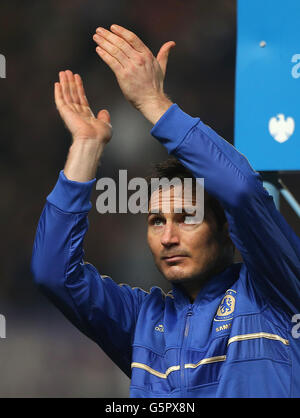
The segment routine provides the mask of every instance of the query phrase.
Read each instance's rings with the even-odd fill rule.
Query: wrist
[[[105,145],[103,142],[97,141],[93,139],[86,139],[74,138],[71,146],[69,152],[66,163],[64,169],[64,175],[70,180],[80,182],[86,182],[91,180],[95,178],[101,155],[102,155]]]
[[[158,121],[163,115],[172,105],[172,101],[168,99],[168,97],[164,95],[160,95],[153,98],[149,99],[140,105],[139,108],[140,112],[146,117],[144,118],[148,119],[154,126]]]

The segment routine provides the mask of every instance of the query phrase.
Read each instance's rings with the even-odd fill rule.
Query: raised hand
[[[100,158],[103,152],[105,145],[110,141],[112,134],[112,127],[110,123],[110,116],[108,110],[101,110],[96,117],[91,110],[86,97],[81,78],[78,74],[73,75],[70,70],[59,72],[59,82],[55,83],[55,100],[56,106],[66,126],[72,134],[73,140],[64,169],[65,176],[70,180],[80,182],[87,182],[95,177]]]
[[[126,99],[134,105],[142,114],[154,124],[160,117],[172,104],[164,93],[163,86],[170,49],[175,46],[175,42],[169,41],[162,46],[156,58],[144,43],[132,32],[118,25],[111,25],[111,32],[101,27],[97,28],[96,33],[93,38],[97,45],[96,51],[101,58],[112,70]]]
[[[97,117],[93,114],[86,97],[81,77],[77,74],[74,75],[70,70],[59,72],[59,80],[61,81],[55,83],[55,100],[56,106],[65,124],[71,133],[74,141],[77,140],[93,140],[101,142],[105,144],[111,139],[112,129],[110,122],[110,116],[107,110],[98,111]]]

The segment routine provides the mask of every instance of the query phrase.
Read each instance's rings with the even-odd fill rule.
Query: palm
[[[99,140],[105,143],[109,142],[111,135],[111,126],[109,122],[109,115],[105,111],[99,112],[97,119],[91,110],[86,97],[81,79],[79,75],[73,75],[71,71],[67,71],[59,73],[60,79],[60,83],[55,83],[55,100],[57,108],[64,122],[71,133],[74,139],[94,139]]]
[[[73,104],[66,104],[60,109],[60,113],[67,127],[71,131],[73,138],[90,138],[101,139],[103,135],[108,136],[110,129],[108,125],[101,120],[96,119],[89,106],[85,106]]]

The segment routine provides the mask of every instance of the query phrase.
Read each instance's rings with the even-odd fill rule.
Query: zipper
[[[193,314],[193,305],[191,305],[188,309],[188,310],[185,317],[185,323],[183,336],[181,352],[180,372],[181,380],[181,392],[183,396],[185,396],[184,391],[186,385],[185,380],[186,371],[184,365],[185,367],[185,353],[188,337],[189,336],[190,324],[191,317]]]

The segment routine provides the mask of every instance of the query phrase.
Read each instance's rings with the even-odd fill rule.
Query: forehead
[[[196,195],[192,186],[182,187],[179,185],[169,187],[165,187],[157,189],[152,193],[149,202],[149,213],[154,213],[161,212],[168,213],[173,212],[175,208],[182,209],[196,205]]]

